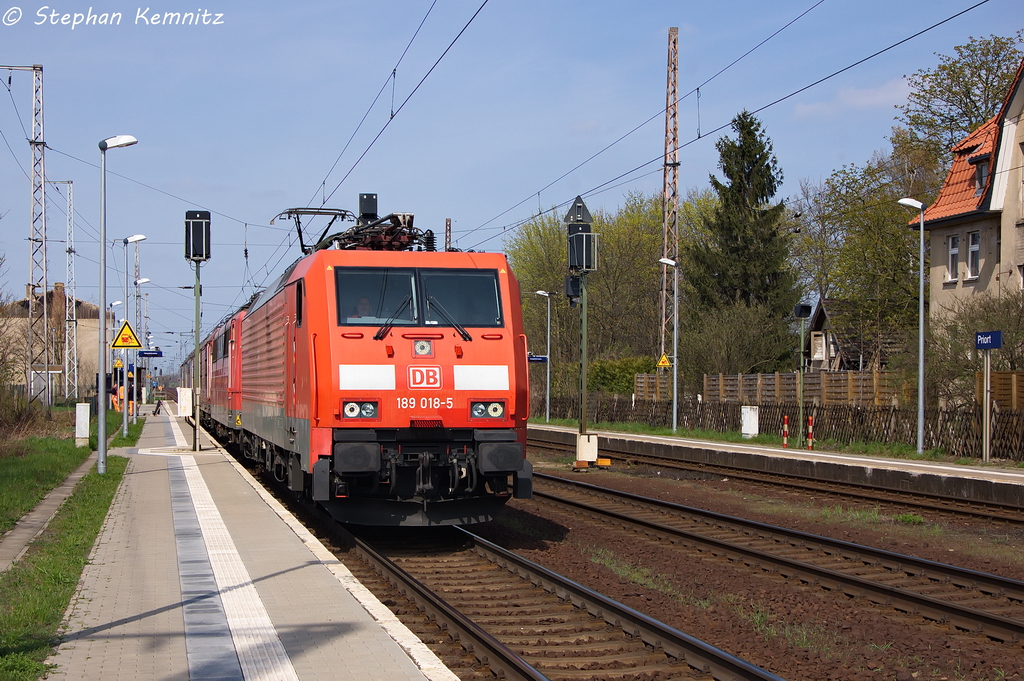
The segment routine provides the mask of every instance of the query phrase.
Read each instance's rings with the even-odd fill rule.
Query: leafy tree
[[[792,358],[798,344],[785,319],[779,317],[765,305],[756,304],[749,306],[740,302],[721,307],[702,310],[688,318],[685,325],[680,328],[679,351],[679,366],[681,386],[685,393],[693,394],[703,391],[703,374],[731,374],[762,373],[793,370]]]
[[[624,357],[655,356],[658,342],[660,269],[657,261],[661,257],[662,213],[660,196],[647,197],[635,192],[627,196],[624,206],[613,215],[594,210],[593,231],[598,234],[598,270],[588,275],[588,355],[592,361],[617,360]],[[559,213],[540,217],[522,226],[505,244],[505,249],[523,292],[524,322],[531,350],[536,353],[545,346],[547,301],[533,292],[539,290],[562,292],[568,271],[566,259],[566,229]],[[557,394],[573,393],[578,380],[579,343],[579,308],[570,308],[562,295],[552,298],[552,393]],[[533,376],[534,387],[544,384],[536,372]]]
[[[983,369],[983,356],[975,350],[975,333],[1000,329],[1004,335],[1002,348],[992,353],[992,369],[1003,371],[1024,371],[1024,291],[1006,291],[998,296],[988,294],[956,300],[950,308],[942,310],[932,321],[927,356],[926,380],[929,384],[929,393],[937,395],[940,402],[952,406],[970,405],[975,403],[975,374]]]
[[[1024,41],[1024,29],[1010,37],[990,36],[986,38],[969,38],[968,44],[954,47],[955,56],[936,54],[940,63],[933,69],[923,69],[905,77],[911,89],[906,104],[896,106],[900,113],[897,118],[907,129],[910,140],[949,161],[949,149],[997,113],[1020,64],[1022,53],[1015,47]]]
[[[733,119],[732,126],[737,138],[722,137],[715,145],[720,155],[719,167],[725,178],[724,183],[712,175],[710,181],[719,201],[706,227],[707,238],[679,246],[681,253],[687,260],[687,281],[698,304],[704,308],[719,308],[741,303],[748,306],[765,305],[776,316],[784,316],[798,297],[794,275],[787,262],[789,253],[787,236],[780,231],[779,222],[784,210],[783,204],[770,205],[783,178],[770,142],[756,117],[745,111]]]
[[[830,221],[829,209],[823,183],[813,183],[808,180],[801,180],[799,194],[792,200],[796,211],[791,230],[793,235],[791,255],[800,286],[820,299],[830,297],[834,294],[835,284],[833,275],[842,245],[843,233],[834,227]]]
[[[918,233],[908,227],[909,213],[897,204],[899,198],[906,195],[894,174],[899,172],[886,156],[879,156],[863,166],[848,166],[834,172],[825,182],[822,201],[823,221],[843,240],[834,258],[831,282],[834,297],[859,303],[858,332],[864,343],[879,357],[883,345],[901,337],[916,324],[918,305]]]
[[[638,192],[628,194],[622,208],[613,215],[600,212],[595,217],[594,231],[599,234],[598,269],[588,276],[588,334],[591,340],[588,352],[593,359],[613,359],[643,355],[656,356],[659,339],[660,300],[657,295],[660,285],[660,266],[658,262],[662,252],[663,218],[660,196],[645,197]]]

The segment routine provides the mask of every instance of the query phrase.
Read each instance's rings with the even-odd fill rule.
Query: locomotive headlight
[[[471,418],[503,418],[505,415],[505,404],[502,402],[473,402],[471,405]]]
[[[343,408],[343,413],[346,418],[376,418],[378,414],[378,406],[377,402],[345,402]]]

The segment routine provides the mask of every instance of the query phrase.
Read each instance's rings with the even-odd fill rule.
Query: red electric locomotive
[[[244,309],[227,320],[212,336],[210,375],[227,387],[211,390],[209,416],[228,430],[235,427],[244,457],[261,462],[295,492],[305,492],[343,522],[373,525],[436,525],[489,521],[510,497],[529,498],[532,494],[532,468],[524,453],[529,402],[527,355],[518,283],[501,253],[436,252],[432,233],[414,230],[412,214],[376,215],[376,194],[360,195],[360,215],[330,209],[293,209],[281,214],[295,220],[304,255]],[[330,224],[315,245],[305,246],[300,218],[311,214],[357,220],[354,228],[328,236]],[[217,361],[227,368],[239,360],[240,413],[211,404],[232,399],[232,372],[219,379]]]

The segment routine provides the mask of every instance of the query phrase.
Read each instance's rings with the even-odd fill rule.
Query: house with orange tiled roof
[[[949,172],[936,200],[924,210],[925,227],[928,231],[931,257],[929,273],[931,316],[947,314],[957,301],[981,294],[1000,295],[1003,291],[1024,289],[1024,191],[1021,168],[1024,163],[1024,60],[998,114],[970,134],[952,149],[954,156]],[[917,227],[916,218],[910,224]]]

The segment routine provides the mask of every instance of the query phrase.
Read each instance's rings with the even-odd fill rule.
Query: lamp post
[[[137,243],[146,239],[145,235],[137,234],[123,239],[124,251],[124,262],[125,266],[124,275],[125,313],[125,317],[126,321],[130,319],[130,304],[131,300],[129,287],[128,264],[128,243]],[[128,410],[131,403],[127,381],[127,373],[129,366],[129,353],[126,348],[124,352],[125,360],[125,369],[124,394],[122,408],[122,437],[127,437],[128,433]]]
[[[673,316],[673,359],[672,363],[673,371],[673,401],[672,428],[673,432],[677,432],[677,417],[678,411],[677,407],[678,397],[678,306],[679,280],[679,262],[668,258],[661,258],[659,263],[672,267],[674,271]]]
[[[133,410],[132,419],[133,424],[137,423],[140,400],[142,393],[142,370],[140,363],[138,349],[135,352],[135,371],[136,375],[133,390],[133,394],[135,406]],[[141,301],[142,301],[140,288],[142,284],[149,283],[151,279],[145,278],[136,278],[135,282],[136,314],[136,332],[138,335],[141,331]],[[138,272],[138,247],[136,244],[136,276]],[[148,339],[145,346],[148,350]]]
[[[105,256],[106,240],[106,162],[105,157],[107,149],[136,145],[137,139],[129,135],[118,135],[100,141],[98,145],[101,153],[100,168],[100,211],[99,242],[100,246],[99,267],[99,291],[98,310],[103,311],[106,307],[106,260]],[[97,444],[97,474],[105,474],[107,460],[106,433],[106,406],[104,402],[97,410],[98,435]],[[98,378],[97,387],[100,388],[100,382],[105,381],[106,367],[106,349],[103,336],[99,334],[101,339],[98,345]]]
[[[546,414],[546,422],[550,422],[550,389],[551,367],[551,297],[556,293],[549,291],[538,290],[535,293],[546,298],[547,305],[546,352],[545,362],[546,364],[546,392],[545,396]]]
[[[925,223],[924,214],[925,204],[912,198],[902,198],[897,202],[901,205],[919,210],[920,215],[919,234],[919,335],[918,388],[917,446],[917,453],[921,455],[923,451],[924,431],[924,316],[924,239]]]

